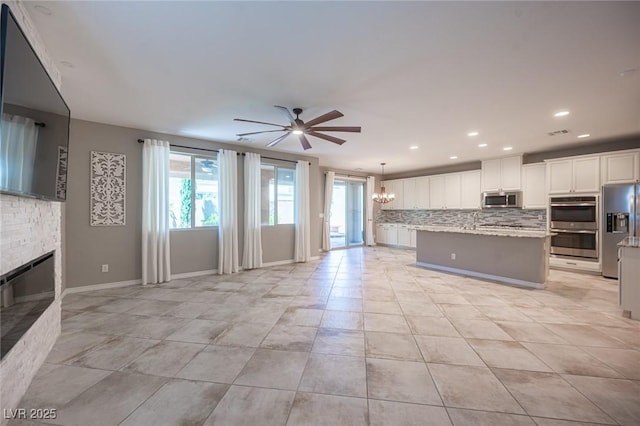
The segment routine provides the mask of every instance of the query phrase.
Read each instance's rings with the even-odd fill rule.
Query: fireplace
[[[5,274],[0,277],[0,301],[1,359],[7,354],[36,321],[45,310],[51,305],[55,297],[55,273],[54,252],[49,252]]]

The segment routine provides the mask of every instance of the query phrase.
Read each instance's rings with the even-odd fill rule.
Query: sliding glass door
[[[364,182],[359,181],[336,178],[334,182],[331,207],[330,222],[331,249],[338,248],[362,245],[364,241]]]

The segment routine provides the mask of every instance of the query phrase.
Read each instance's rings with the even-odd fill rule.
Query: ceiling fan
[[[283,125],[236,118],[234,121],[238,121],[261,124],[279,127],[280,129],[238,134],[236,135],[240,137],[264,133],[281,132],[286,132],[272,141],[267,146],[272,147],[278,144],[291,134],[297,135],[304,150],[312,148],[306,136],[312,136],[332,142],[341,145],[347,141],[345,140],[318,132],[361,132],[361,127],[345,126],[316,126],[319,124],[342,117],[342,113],[336,110],[327,113],[306,122],[302,121],[298,116],[304,111],[300,108],[293,108],[291,112],[284,106],[274,106],[279,109],[290,123],[289,125]]]

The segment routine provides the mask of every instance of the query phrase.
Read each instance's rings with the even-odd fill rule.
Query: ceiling
[[[63,76],[63,94],[76,118],[237,144],[237,133],[270,129],[264,126],[233,121],[233,117],[287,124],[274,105],[303,108],[303,121],[337,108],[345,115],[329,125],[362,126],[362,134],[332,133],[349,141],[341,146],[310,137],[313,148],[304,154],[320,157],[320,165],[344,169],[380,172],[379,162],[387,162],[386,172],[392,173],[484,159],[515,153],[531,152],[640,133],[640,2],[135,2],[23,2]],[[295,136],[290,136],[275,149],[295,153],[304,152]],[[264,148],[273,133],[242,144]],[[554,118],[555,111],[570,110],[567,117]],[[549,137],[548,132],[563,129],[570,133]],[[479,131],[479,136],[467,137],[469,131]],[[579,134],[590,134],[590,138],[578,139]]]

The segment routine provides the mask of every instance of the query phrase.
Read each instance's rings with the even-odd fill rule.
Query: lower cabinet
[[[397,230],[397,244],[400,246],[410,247],[411,243],[411,229],[409,225],[399,224]]]
[[[376,242],[380,244],[390,245],[411,248],[416,248],[416,231],[413,226],[405,224],[394,224],[384,223],[376,225]]]

